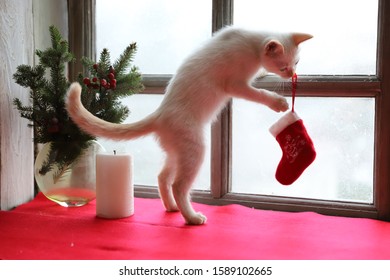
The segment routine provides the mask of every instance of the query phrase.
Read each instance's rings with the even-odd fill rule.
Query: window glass
[[[376,74],[376,54],[377,32],[378,0],[332,0],[322,1],[300,0],[279,0],[269,1],[247,0],[234,1],[234,25],[261,30],[311,33],[314,37],[301,45],[301,57],[298,67],[298,74],[313,74],[336,75],[365,74],[372,75]]]
[[[296,111],[303,120],[306,128],[314,143],[317,154],[315,161],[308,167],[297,181],[289,186],[284,186],[278,183],[275,178],[275,172],[282,155],[282,151],[278,143],[268,130],[283,114],[278,114],[265,107],[252,103],[240,100],[233,100],[233,141],[232,192],[295,197],[373,203],[373,174],[374,140],[374,111],[375,103],[373,98],[296,98]]]
[[[211,1],[155,0],[97,0],[96,4],[97,48],[99,54],[103,48],[109,48],[112,58],[116,59],[129,43],[136,42],[138,46],[138,51],[134,59],[134,64],[139,67],[142,74],[173,74],[184,58],[207,39],[211,37],[211,18],[212,14]]]

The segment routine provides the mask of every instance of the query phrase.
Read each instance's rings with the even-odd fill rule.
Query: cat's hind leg
[[[198,173],[203,162],[205,149],[204,144],[196,141],[186,141],[184,147],[182,147],[182,151],[178,153],[176,171],[176,176],[172,188],[173,194],[177,205],[187,224],[196,225],[204,224],[207,219],[203,214],[195,211],[191,205],[190,196],[191,187]]]
[[[161,172],[158,177],[158,180],[160,197],[165,208],[168,212],[178,211],[179,210],[176,204],[176,202],[173,196],[172,191],[172,186],[175,175],[176,168],[175,166],[175,162],[171,155],[168,155],[166,159],[165,164]]]

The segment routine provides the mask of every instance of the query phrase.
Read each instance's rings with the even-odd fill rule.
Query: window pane
[[[233,192],[281,196],[373,203],[373,167],[374,145],[374,98],[309,98],[303,97],[296,100],[298,114],[303,120],[306,128],[314,143],[318,157],[305,171],[297,181],[290,186],[284,186],[278,183],[275,178],[275,171],[282,156],[282,152],[278,143],[268,130],[282,115],[253,103],[240,100],[234,100],[233,107],[233,159],[232,189]]]
[[[311,34],[315,37],[301,45],[301,59],[299,63],[297,72],[301,74],[326,74],[330,75],[369,74],[376,74],[377,15],[378,11],[378,0],[331,0],[323,1],[297,0],[293,1],[289,0],[260,1],[256,0],[240,0],[234,2],[234,25],[261,30],[303,32]]]
[[[134,183],[137,185],[158,186],[157,177],[164,163],[165,156],[154,137],[151,135],[139,139],[127,141],[111,141],[104,139],[97,140],[104,146],[107,151],[111,151],[115,150],[119,152],[123,152],[131,154],[133,158],[134,172]],[[162,100],[163,95],[137,94],[123,99],[123,103],[129,107],[131,113],[124,123],[128,123],[138,121],[151,113],[158,107]],[[197,180],[194,184],[194,189],[203,190],[210,190],[210,129],[208,129],[206,135],[206,145],[207,143],[206,157]]]
[[[100,53],[103,48],[109,48],[112,58],[117,58],[127,45],[135,41],[138,46],[138,52],[135,57],[134,64],[139,67],[143,74],[173,74],[184,58],[204,41],[211,36],[211,1],[156,0],[96,0],[97,51]]]

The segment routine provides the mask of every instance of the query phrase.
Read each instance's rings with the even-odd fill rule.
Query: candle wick
[[[116,150],[113,150],[114,155],[116,155]]]

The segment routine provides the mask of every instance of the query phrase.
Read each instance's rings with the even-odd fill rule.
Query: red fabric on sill
[[[257,210],[238,205],[220,206],[210,206],[194,203],[195,208],[208,216],[207,224],[202,226],[185,226],[179,213],[166,213],[158,199],[135,199],[135,215],[126,219],[108,220],[95,217],[95,202],[79,208],[64,208],[50,201],[40,194],[32,201],[20,206],[13,210],[0,212],[0,259],[126,259],[262,259],[281,260],[296,259],[300,260],[323,259],[339,260],[344,259],[390,259],[390,223],[370,219],[333,217],[309,212],[297,213]]]

